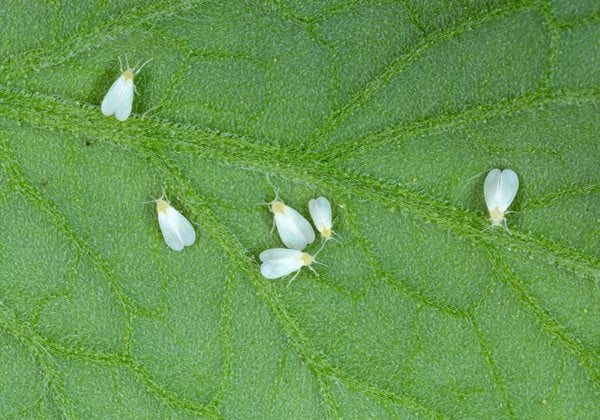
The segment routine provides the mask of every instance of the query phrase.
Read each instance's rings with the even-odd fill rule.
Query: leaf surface
[[[594,417],[600,404],[600,141],[599,5],[593,1],[298,1],[109,1],[10,2],[1,6],[0,75],[0,303],[0,417],[239,418]],[[337,241],[329,241],[318,256],[317,276],[305,268],[289,288],[287,279],[269,281],[260,276],[258,254],[281,245],[265,203],[275,198],[272,184],[286,203],[308,217],[308,200],[323,195],[331,200]],[[515,169],[522,185],[507,217],[510,230],[488,229],[482,182],[492,167]],[[118,57],[134,62],[155,59],[138,74],[132,117],[124,123],[102,116],[98,104],[119,73]],[[165,246],[151,201],[164,189],[171,203],[197,227],[197,243],[177,254]],[[307,251],[317,252],[318,240]]]

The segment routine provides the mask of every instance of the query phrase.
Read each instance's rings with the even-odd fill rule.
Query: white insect
[[[158,216],[159,225],[165,241],[170,248],[176,251],[181,251],[186,246],[190,246],[195,242],[196,236],[194,229],[190,222],[166,200],[161,198],[156,201],[156,208]]]
[[[277,197],[269,204],[270,210],[274,215],[274,222],[277,227],[282,242],[289,248],[296,250],[303,250],[307,245],[315,241],[315,234],[310,224],[302,215],[292,208],[288,206]]]
[[[487,207],[490,214],[491,227],[497,226],[504,222],[504,227],[508,230],[506,224],[505,213],[515,198],[519,185],[518,177],[516,173],[509,169],[501,171],[498,169],[492,169],[488,174],[484,183],[484,195]]]
[[[139,68],[137,64],[131,69],[127,61],[127,68],[124,72],[120,58],[119,58],[121,74],[113,84],[105,96],[101,105],[102,113],[106,116],[115,115],[116,119],[120,121],[125,121],[131,113],[135,87],[133,80],[135,75],[141,71],[141,70],[151,59],[142,64]]]
[[[311,199],[309,202],[309,211],[314,224],[317,229],[321,234],[321,235],[326,241],[332,238],[332,215],[330,202],[324,197],[319,197],[316,199]]]
[[[315,257],[305,252],[293,249],[277,248],[267,250],[261,253],[259,257],[262,262],[261,269],[261,274],[268,279],[274,279],[288,275],[296,271],[296,273],[287,285],[291,284],[299,273],[302,267],[306,266],[316,274],[311,265],[316,262]]]

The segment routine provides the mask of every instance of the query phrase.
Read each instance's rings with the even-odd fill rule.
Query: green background
[[[503,1],[445,0],[97,1],[2,1],[0,19],[0,417],[353,418],[385,417],[590,418],[599,416],[600,396],[600,4],[593,0]],[[267,175],[285,202],[308,216],[307,201],[321,194],[331,199],[339,242],[330,242],[319,255],[318,276],[305,269],[288,289],[286,279],[267,281],[260,276],[258,253],[281,245],[264,202],[274,197]],[[484,175],[493,167],[514,169],[522,184],[507,220],[511,235],[500,228],[482,231],[489,223],[482,192]],[[118,56],[133,62],[154,58],[137,76],[133,115],[124,123],[102,115],[98,105],[119,73]],[[159,196],[163,187],[172,203],[197,226],[197,243],[179,253],[169,250],[162,239],[153,205],[143,203]]]

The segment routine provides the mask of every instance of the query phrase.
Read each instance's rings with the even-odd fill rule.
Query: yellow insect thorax
[[[331,236],[332,232],[330,228],[323,228],[321,232],[321,235],[324,237],[322,238],[329,239]]]
[[[168,208],[170,207],[170,204],[166,201],[162,199],[158,199],[160,200],[157,200],[156,208],[157,212],[159,212],[166,213]]]
[[[133,70],[131,69],[126,69],[122,74],[122,75],[125,79],[126,80],[133,80],[134,76]]]
[[[504,212],[502,211],[497,207],[490,211],[490,219],[491,221],[493,226],[500,225],[500,224],[504,219]]]
[[[315,258],[311,255],[307,253],[302,253],[302,256],[301,254],[300,258],[303,264],[303,266],[308,266],[312,264],[315,260]]]
[[[270,204],[270,208],[271,212],[275,213],[280,213],[280,214],[284,212],[285,204],[282,202],[278,200],[273,200]]]

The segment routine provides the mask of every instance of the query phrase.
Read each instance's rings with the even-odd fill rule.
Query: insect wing
[[[284,212],[288,214],[291,220],[295,221],[294,222],[307,244],[313,243],[315,239],[315,234],[313,229],[309,222],[302,215],[292,208],[286,205]]]
[[[128,79],[130,80],[125,80],[117,106],[115,113],[115,117],[120,121],[124,121],[128,118],[131,113],[134,93],[134,84],[132,79]]]
[[[282,248],[273,248],[262,252],[259,257],[262,262],[274,261],[287,258],[300,258],[302,252],[297,250],[292,249]]]
[[[300,251],[291,249],[276,248],[267,250],[261,253],[260,258],[263,263],[261,266],[261,274],[268,279],[273,279],[285,276],[300,269],[303,264],[301,257],[302,253]]]
[[[159,225],[165,241],[168,246],[175,251],[182,251],[185,245],[178,231],[178,226],[170,215],[168,211],[166,212],[159,212],[158,217]]]
[[[488,174],[484,182],[484,195],[487,207],[490,212],[494,210],[499,205],[499,201],[498,197],[499,187],[501,172],[499,169],[492,169]]]
[[[315,236],[314,231],[307,220],[295,210],[285,205],[284,212],[275,214],[275,222],[280,236],[283,243],[289,248],[300,250],[304,249],[307,244],[314,242]]]
[[[167,215],[173,219],[173,223],[177,228],[177,232],[180,238],[182,243],[186,246],[190,246],[195,242],[196,236],[195,231],[192,225],[179,211],[172,207],[167,208]]]
[[[102,113],[106,116],[113,115],[117,110],[124,86],[126,81],[124,76],[120,76],[112,85],[102,101],[101,108]]]
[[[316,227],[319,232],[321,232],[325,229],[331,229],[332,224],[331,215],[331,207],[329,201],[324,197],[319,197],[316,199],[311,199],[309,202],[309,211]]]
[[[515,197],[519,187],[519,182],[517,174],[514,171],[507,169],[501,172],[497,195],[498,205],[501,211],[506,211],[513,201]]]

